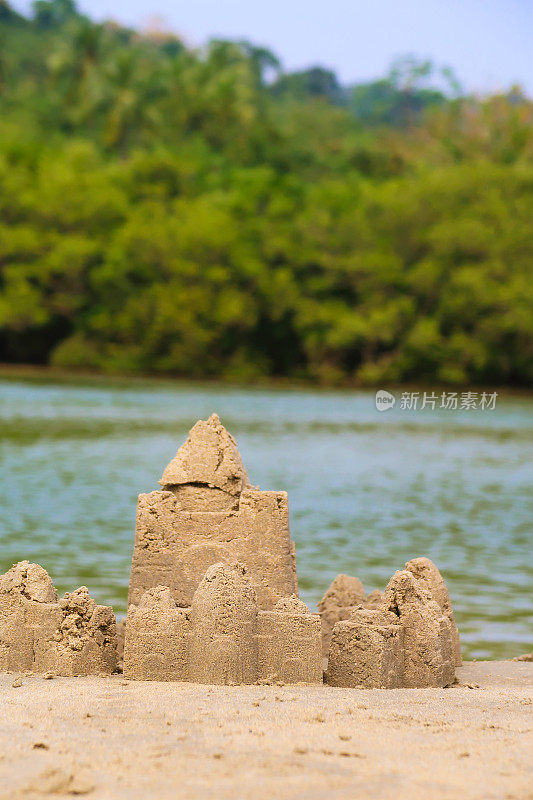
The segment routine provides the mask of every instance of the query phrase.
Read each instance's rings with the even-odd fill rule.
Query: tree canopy
[[[384,79],[353,87],[342,86],[333,72],[319,67],[287,75],[274,54],[247,42],[214,41],[196,51],[165,31],[136,32],[111,23],[95,23],[78,12],[72,0],[37,0],[31,19],[20,15],[0,0],[0,360],[128,372],[239,379],[284,377],[333,383],[424,382],[525,385],[531,381],[533,218],[533,104],[518,88],[483,99],[464,95],[454,75],[413,59],[396,63]]]

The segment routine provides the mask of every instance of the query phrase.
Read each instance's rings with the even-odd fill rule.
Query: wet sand
[[[448,689],[402,690],[337,689],[325,686],[262,686],[210,687],[184,683],[125,682],[120,675],[109,678],[45,678],[0,674],[0,799],[82,796],[97,799],[223,798],[228,800],[285,798],[307,800],[317,798],[454,800],[468,798],[523,800],[533,797],[533,662],[476,662],[457,669],[458,685]]]

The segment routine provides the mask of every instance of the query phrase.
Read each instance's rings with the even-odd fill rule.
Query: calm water
[[[376,412],[373,393],[248,389],[156,383],[66,383],[4,381],[0,383],[0,569],[4,571],[23,557],[45,565],[61,592],[85,583],[99,601],[112,604],[118,612],[125,612],[137,493],[157,488],[157,479],[196,419],[217,411],[236,438],[251,480],[263,488],[288,489],[302,598],[313,607],[338,572],[357,575],[369,590],[384,586],[391,574],[413,556],[426,555],[436,562],[446,578],[467,656],[481,658],[510,657],[532,649],[531,591],[533,584],[531,505],[528,500],[528,458],[531,454],[531,399],[499,399],[495,411],[401,411]]]

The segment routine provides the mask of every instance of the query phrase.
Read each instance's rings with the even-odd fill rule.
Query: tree
[[[44,28],[59,27],[74,18],[79,16],[74,0],[35,0],[32,6],[36,23],[39,27]]]
[[[335,104],[342,104],[344,100],[344,92],[334,72],[317,66],[307,70],[282,75],[272,84],[271,91],[274,96],[280,96],[300,101],[312,98],[323,98]]]
[[[37,18],[20,18],[0,4],[0,359],[120,372],[134,371],[247,379],[274,375],[327,383],[413,382],[526,385],[532,378],[531,284],[533,193],[533,102],[518,88],[486,98],[459,96],[455,80],[425,61],[408,60],[395,64],[384,79],[357,88],[351,106],[335,75],[321,67],[284,76],[274,55],[247,42],[213,41],[197,52],[159,31],[140,34],[110,23],[98,24],[78,14],[70,2],[42,2]]]
[[[439,70],[428,60],[419,60],[411,56],[404,56],[393,63],[387,76],[383,79],[369,83],[356,85],[351,91],[350,106],[357,118],[373,125],[392,125],[402,127],[414,124],[427,109],[446,105],[448,95],[457,96],[460,92],[460,85],[450,68],[444,67]],[[431,85],[432,80],[443,85],[441,89]]]

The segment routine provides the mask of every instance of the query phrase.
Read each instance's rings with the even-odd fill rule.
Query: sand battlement
[[[168,587],[158,587],[145,591],[139,605],[129,607],[124,650],[124,675],[135,679],[177,680],[211,684],[251,684],[259,682],[322,683],[322,664],[319,614],[310,614],[308,608],[294,596],[280,600],[272,611],[261,611],[245,565],[220,563],[210,566],[193,596],[191,608],[177,608]]]
[[[38,565],[23,561],[16,564],[6,573],[0,577],[0,671],[16,671],[48,672],[66,676],[100,674],[110,674],[115,670],[117,662],[117,646],[115,618],[111,607],[99,605],[91,598],[86,587],[81,587],[59,599],[48,573]]]

